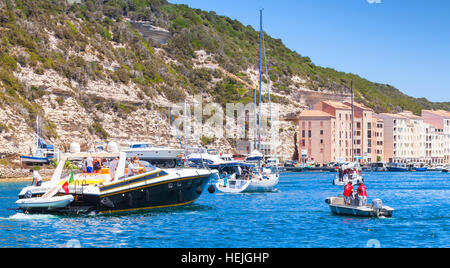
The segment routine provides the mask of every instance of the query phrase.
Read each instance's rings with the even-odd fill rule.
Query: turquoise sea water
[[[383,203],[396,209],[393,218],[377,219],[365,219],[332,215],[324,198],[342,193],[342,187],[331,185],[332,173],[297,173],[283,174],[277,191],[273,193],[247,194],[232,195],[217,193],[211,195],[206,191],[196,203],[187,207],[113,216],[92,216],[62,217],[46,215],[27,215],[6,209],[12,207],[20,190],[26,183],[0,183],[0,247],[64,247],[68,245],[86,247],[173,247],[179,248],[206,247],[248,247],[252,248],[305,247],[365,247],[369,244],[384,247],[450,247],[450,175],[435,172],[423,173],[366,173],[366,183],[370,200],[375,197],[383,199]]]

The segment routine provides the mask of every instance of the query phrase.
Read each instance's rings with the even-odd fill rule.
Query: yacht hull
[[[273,176],[275,177],[268,179],[267,179],[260,181],[256,181],[252,180],[251,182],[245,190],[244,192],[270,192],[275,190],[277,185],[279,181],[278,177]]]
[[[391,172],[407,172],[408,170],[407,168],[391,167],[387,167],[387,170]]]
[[[393,215],[394,209],[390,207],[386,206],[382,206],[376,207],[372,204],[373,205],[365,205],[361,206],[355,205],[349,205],[345,204],[343,197],[329,197],[324,201],[329,205],[331,212],[335,215],[340,215],[360,217],[392,217]]]
[[[47,157],[40,157],[24,156],[20,156],[21,162],[25,164],[45,164],[49,162],[49,158]]]
[[[172,179],[151,183],[147,182],[143,185],[132,187],[120,186],[115,190],[106,189],[105,191],[100,190],[100,195],[96,194],[91,194],[71,193],[74,197],[74,201],[66,207],[49,209],[45,208],[31,208],[21,209],[26,213],[53,214],[107,214],[147,210],[161,208],[176,207],[190,204],[197,200],[204,191],[212,175],[202,175],[200,176],[195,176]],[[38,193],[34,195],[35,197],[42,195]],[[18,198],[24,198],[22,195]],[[63,193],[58,194],[63,196]]]

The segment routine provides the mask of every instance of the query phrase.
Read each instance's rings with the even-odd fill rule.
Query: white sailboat
[[[279,173],[278,166],[271,168],[264,168],[261,164],[264,157],[261,152],[261,125],[262,117],[261,119],[262,85],[262,56],[264,51],[264,58],[268,92],[271,128],[272,132],[272,144],[276,144],[274,140],[272,111],[270,95],[270,83],[268,74],[264,40],[264,34],[262,24],[262,10],[260,10],[260,66],[259,70],[260,74],[259,87],[259,104],[258,137],[258,149],[253,151],[246,161],[251,163],[256,162],[256,166],[253,167],[248,177],[244,175],[239,176],[233,175],[220,178],[216,186],[219,191],[227,193],[258,192],[263,192],[274,191],[279,182]],[[256,137],[256,89],[254,95],[255,129],[255,139]],[[276,145],[274,149],[274,154],[276,154]]]
[[[39,116],[36,119],[36,140],[33,148],[31,151],[30,155],[21,155],[20,158],[23,165],[40,165],[47,164],[54,159],[59,160],[59,151],[55,150],[54,146],[46,143],[43,140],[39,135],[39,123],[40,125]]]

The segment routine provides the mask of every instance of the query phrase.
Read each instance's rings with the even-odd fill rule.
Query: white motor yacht
[[[168,168],[175,168],[180,160],[182,159],[183,153],[183,149],[177,149],[165,147],[154,147],[151,143],[141,142],[134,142],[129,145],[129,148],[123,150],[126,154],[128,158],[139,157],[139,159],[147,161],[156,166]]]

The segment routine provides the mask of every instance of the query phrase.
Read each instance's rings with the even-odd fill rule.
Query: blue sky
[[[253,0],[168,0],[172,3],[183,4],[209,11],[241,21],[245,25],[252,25],[255,29],[259,29],[259,9],[264,8],[264,30],[274,38],[281,38],[286,46],[304,56],[310,57],[315,64],[346,72],[354,73],[374,82],[390,84],[407,94],[416,97],[425,97],[432,101],[450,101],[450,1],[444,0],[426,1],[422,0]]]

